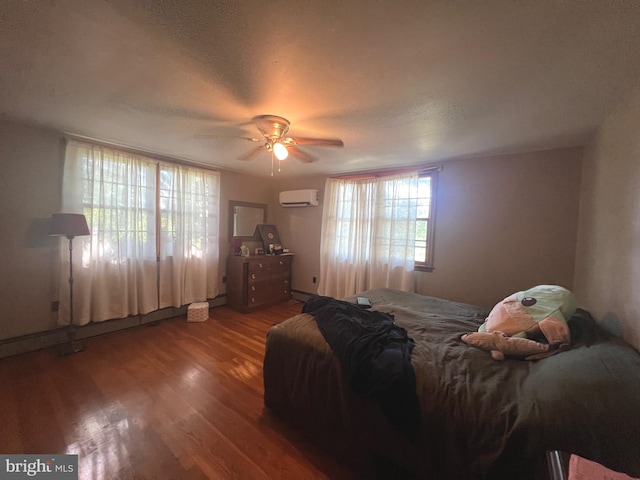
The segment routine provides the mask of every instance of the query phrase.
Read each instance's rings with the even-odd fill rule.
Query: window
[[[428,272],[433,270],[436,185],[438,168],[434,167],[420,171],[378,174],[374,173],[326,179],[321,238],[320,282],[318,288],[319,294],[337,297],[344,297],[370,288],[387,287],[410,291],[415,283],[414,271]]]
[[[197,301],[204,301],[217,295],[219,254],[218,250],[220,173],[164,161],[103,146],[68,140],[66,149],[63,186],[63,207],[66,211],[85,213],[91,234],[76,241],[82,256],[74,288],[74,310],[79,312],[77,323],[81,324],[144,313],[170,306],[177,307]],[[64,308],[66,281],[61,275],[61,308]]]
[[[77,155],[73,159],[78,161],[80,178],[77,195],[81,194],[82,210],[86,217],[92,233],[90,245],[86,245],[83,254],[83,266],[88,267],[91,261],[102,261],[114,264],[122,264],[131,259],[145,259],[154,261],[156,257],[155,228],[155,202],[156,166],[154,161],[105,149],[76,147],[74,143],[69,149]],[[72,159],[67,159],[67,175],[71,166]],[[65,188],[64,195],[72,193]]]
[[[158,168],[159,172],[159,212],[160,222],[158,226],[160,238],[160,252],[163,257],[174,256],[181,256],[185,258],[202,258],[207,249],[207,245],[217,241],[218,226],[209,227],[211,216],[218,218],[218,186],[217,182],[212,183],[210,179],[211,173],[199,169],[167,164],[160,164]]]
[[[418,182],[418,199],[416,221],[415,254],[415,269],[421,271],[429,271],[433,270],[433,252],[434,236],[435,214],[435,196],[437,180],[437,170],[429,170],[420,174]]]
[[[320,277],[318,293],[339,298],[369,289],[385,287],[411,291],[414,285],[416,221],[419,173],[414,171],[392,174],[337,178],[328,178],[325,187],[325,204],[322,223]]]

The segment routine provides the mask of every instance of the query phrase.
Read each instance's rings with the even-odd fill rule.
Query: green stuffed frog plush
[[[567,349],[570,344],[570,334],[567,320],[576,312],[576,302],[573,293],[563,287],[554,285],[539,285],[530,289],[518,292],[506,298],[494,306],[485,321],[479,328],[477,334],[464,334],[463,341],[492,352],[493,358],[503,359],[504,355],[536,360]],[[481,334],[498,334],[489,337]]]

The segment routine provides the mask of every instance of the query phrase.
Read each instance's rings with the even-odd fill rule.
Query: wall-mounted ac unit
[[[284,207],[295,207],[318,206],[319,202],[318,190],[312,189],[303,189],[305,190],[280,191],[279,198],[280,205]]]

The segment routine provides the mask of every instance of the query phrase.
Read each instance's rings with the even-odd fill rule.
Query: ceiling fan
[[[251,119],[264,138],[263,139],[250,137],[239,137],[250,141],[263,143],[239,157],[239,159],[244,161],[249,160],[260,151],[265,150],[272,154],[272,176],[273,174],[273,159],[274,155],[278,160],[284,160],[290,155],[306,163],[310,163],[317,160],[315,157],[299,148],[301,146],[324,146],[343,147],[344,143],[341,139],[311,138],[290,137],[286,136],[290,126],[290,122],[286,119],[282,117],[274,115],[258,115]],[[207,138],[216,137],[216,135],[199,135],[200,138]]]

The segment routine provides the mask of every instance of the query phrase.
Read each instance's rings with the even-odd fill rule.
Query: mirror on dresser
[[[267,223],[267,205],[265,204],[247,202],[231,200],[229,202],[229,230],[231,239],[235,238],[239,238],[244,241],[260,241],[254,235],[256,229],[256,225]]]

